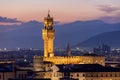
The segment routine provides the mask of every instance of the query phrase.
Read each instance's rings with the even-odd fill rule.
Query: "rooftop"
[[[13,70],[13,66],[9,64],[0,64],[0,72],[12,72]]]
[[[102,66],[98,64],[72,64],[68,65],[57,65],[58,69],[59,67],[59,72],[120,72],[120,68],[106,67]]]

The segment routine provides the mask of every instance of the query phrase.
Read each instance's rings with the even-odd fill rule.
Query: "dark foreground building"
[[[106,67],[102,66],[98,64],[70,64],[68,65],[56,65],[52,66],[51,70],[47,71],[44,71],[36,72],[37,76],[36,79],[43,78],[50,78],[52,80],[120,80],[120,68]]]
[[[0,64],[0,80],[15,80],[13,79],[17,80],[17,79],[21,80],[25,79],[25,80],[32,76],[32,71],[28,69],[22,69],[18,68],[15,66],[13,65],[15,64],[7,64],[3,63],[5,64]]]

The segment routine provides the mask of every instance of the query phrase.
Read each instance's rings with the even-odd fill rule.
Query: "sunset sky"
[[[43,21],[43,19],[47,14],[47,13],[49,9],[52,16],[53,16],[56,21],[65,22],[70,22],[78,20],[91,20],[96,19],[103,20],[109,22],[120,22],[120,0],[0,0],[0,16],[10,18],[16,18],[21,21],[27,21],[32,20]]]

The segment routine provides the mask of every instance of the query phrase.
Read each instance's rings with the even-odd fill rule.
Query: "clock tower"
[[[53,57],[54,55],[54,42],[55,34],[54,36],[55,31],[53,27],[53,17],[50,16],[49,11],[48,12],[47,18],[46,16],[44,19],[44,27],[42,31],[42,36],[44,43],[44,57]]]

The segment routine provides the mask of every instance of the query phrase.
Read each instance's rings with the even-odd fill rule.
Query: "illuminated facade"
[[[72,72],[68,74],[70,75],[69,78],[65,79],[60,79],[62,78],[66,77],[65,76],[64,77],[65,73],[59,72],[40,72],[36,75],[40,75],[36,77],[36,79],[39,78],[37,79],[42,78],[47,78],[53,80],[120,80],[120,75],[119,77],[120,72]],[[57,75],[54,75],[55,74]]]
[[[44,43],[44,56],[34,56],[34,67],[35,71],[39,71],[43,69],[41,69],[43,64],[42,61],[52,62],[54,64],[99,64],[105,66],[105,58],[104,56],[100,56],[91,54],[92,55],[77,56],[70,56],[72,55],[66,56],[54,56],[54,45],[55,31],[53,25],[53,17],[51,17],[49,13],[48,11],[48,16],[44,18],[44,27],[42,31],[42,36]]]
[[[35,74],[39,75],[35,77],[37,79],[42,78],[54,80],[120,80],[120,69],[116,68],[105,67],[97,64],[73,64],[75,65],[71,64],[73,65],[54,65],[50,68],[53,70],[47,71],[38,72]]]
[[[44,18],[44,27],[42,31],[42,37],[44,41],[44,57],[53,57],[54,55],[54,35],[55,31],[53,27],[53,17],[50,17],[50,15],[48,11],[48,16]]]
[[[44,27],[42,31],[42,37],[44,41],[44,56],[34,56],[34,61],[33,59],[34,65],[34,70],[36,74],[37,75],[33,77],[36,79],[42,79],[59,80],[120,80],[120,68],[106,67],[105,66],[105,58],[104,56],[100,56],[95,54],[87,54],[80,56],[71,56],[69,48],[67,50],[68,56],[54,56],[54,41],[55,35],[54,37],[55,31],[53,25],[53,17],[50,17],[50,15],[48,12],[48,16],[44,18]]]

